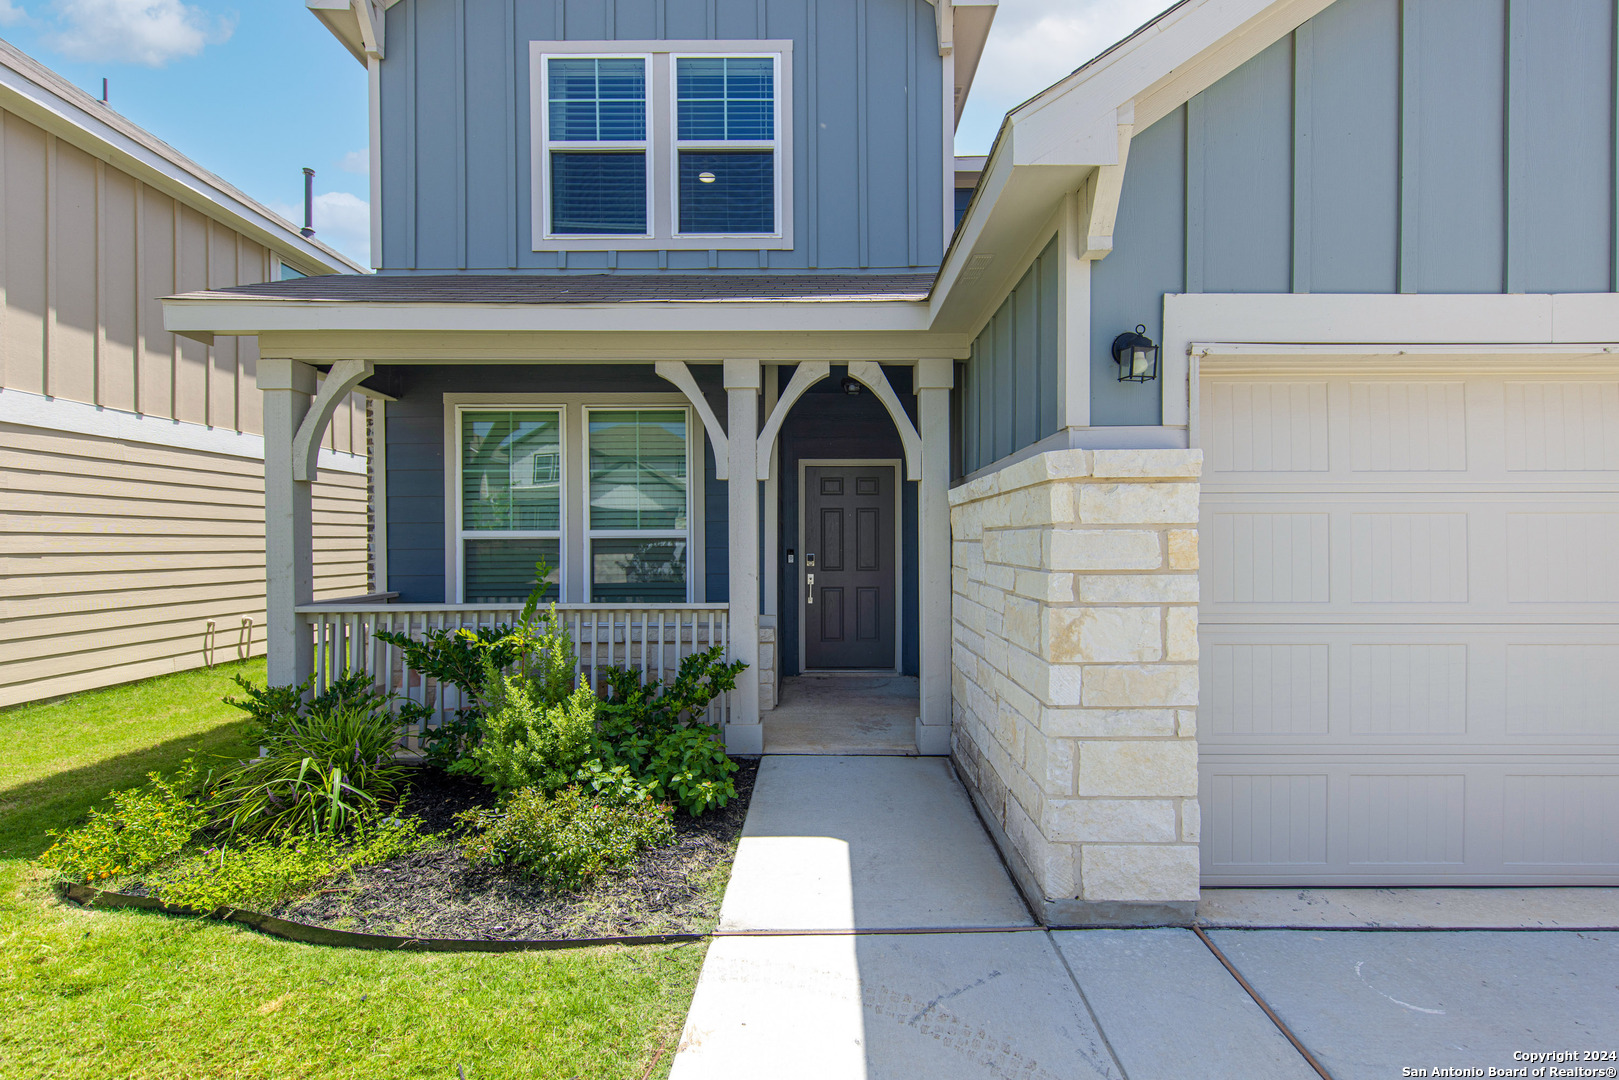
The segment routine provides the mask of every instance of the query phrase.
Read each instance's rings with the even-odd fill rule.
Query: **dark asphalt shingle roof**
[[[246,285],[186,294],[190,298],[252,298],[299,301],[413,303],[580,304],[650,302],[822,300],[853,301],[918,301],[926,299],[935,279],[934,273],[847,275],[718,275],[641,273],[589,275],[495,275],[473,274],[417,275],[332,275]]]

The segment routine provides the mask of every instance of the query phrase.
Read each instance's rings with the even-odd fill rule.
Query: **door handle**
[[[814,601],[814,574],[806,574],[807,594],[806,605],[813,605]]]

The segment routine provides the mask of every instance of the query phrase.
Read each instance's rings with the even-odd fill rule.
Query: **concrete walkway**
[[[794,756],[763,759],[716,938],[711,944],[672,1070],[672,1080],[1095,1080],[1311,1080],[1319,1075],[1197,935],[1187,929],[1048,931],[1035,927],[946,760],[930,758]],[[1407,1067],[1513,1067],[1513,1053],[1619,1047],[1619,933],[1542,931],[1515,933],[1213,930],[1209,936],[1335,1080],[1381,1080]],[[1231,920],[1258,912],[1259,897],[1227,898]],[[1566,918],[1580,898],[1562,896],[1550,905]]]

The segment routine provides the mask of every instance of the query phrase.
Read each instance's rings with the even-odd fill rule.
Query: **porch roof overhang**
[[[766,359],[815,357],[869,359],[964,355],[970,344],[959,336],[931,333],[926,298],[932,275],[661,276],[649,275],[497,275],[343,275],[190,293],[164,299],[165,327],[179,335],[210,343],[215,336],[257,335],[266,353],[296,359],[355,358],[394,362],[513,361],[716,357],[743,355]]]

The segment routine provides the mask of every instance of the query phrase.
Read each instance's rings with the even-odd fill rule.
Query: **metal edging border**
[[[302,943],[373,950],[431,952],[482,952],[493,953],[556,950],[621,945],[684,944],[707,940],[708,934],[679,934],[557,939],[474,939],[405,937],[348,931],[310,925],[247,910],[222,908],[205,913],[165,904],[153,897],[131,895],[71,883],[61,890],[67,899],[87,907],[134,909],[205,918],[240,924],[277,937]]]

